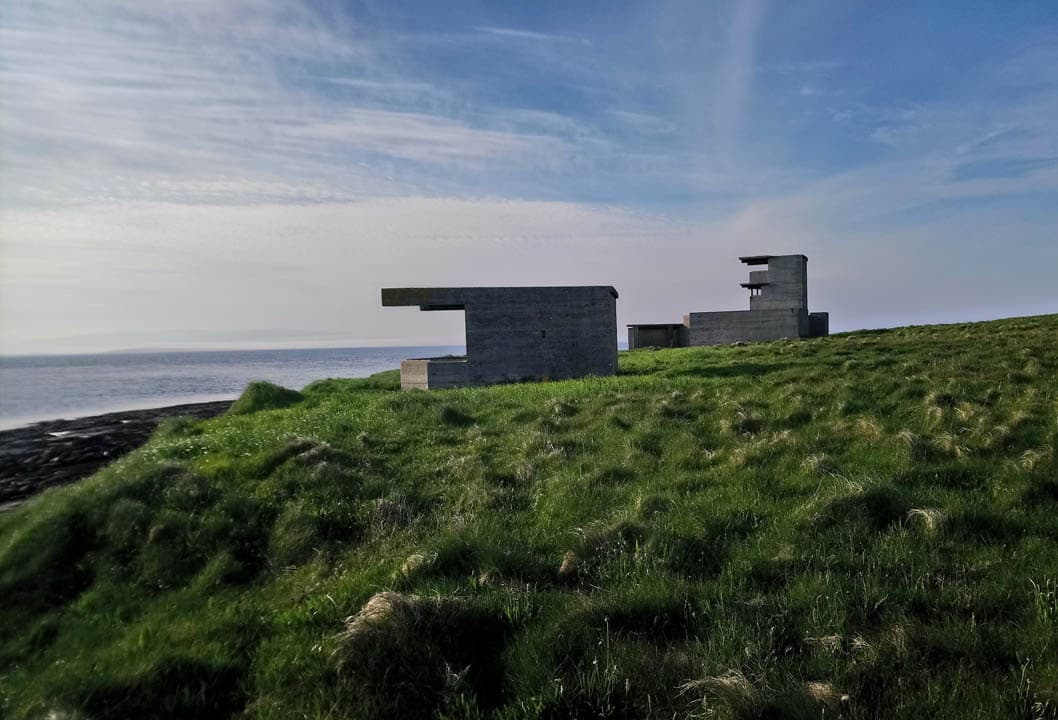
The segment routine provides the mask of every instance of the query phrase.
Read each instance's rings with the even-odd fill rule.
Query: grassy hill
[[[84,482],[53,491],[0,519],[0,717],[226,717],[669,718],[674,717],[1055,718],[1058,692],[1058,315],[973,324],[862,332],[809,341],[622,353],[618,377],[426,393],[397,391],[397,374],[314,383],[299,394],[252,385],[232,413],[213,421],[170,421],[143,448]]]

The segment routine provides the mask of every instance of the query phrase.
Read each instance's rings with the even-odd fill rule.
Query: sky
[[[1058,312],[1058,4],[1054,0],[893,2],[834,0],[500,2],[235,0],[146,3],[137,0],[19,0],[0,8],[0,354],[93,352],[119,349],[461,344],[463,315],[380,307],[379,288],[398,286],[601,284],[617,287],[619,323],[679,321],[686,312],[749,308],[739,254],[804,253],[809,257],[809,308],[829,312],[832,331]]]

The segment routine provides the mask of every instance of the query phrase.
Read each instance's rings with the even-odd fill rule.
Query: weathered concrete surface
[[[613,375],[617,369],[616,316],[617,290],[609,286],[576,287],[395,288],[382,290],[382,305],[387,306],[417,306],[423,310],[465,310],[467,354],[465,364],[467,386],[531,380],[576,378],[588,375]],[[409,386],[421,386],[423,369],[419,366],[409,366]],[[425,370],[427,387],[437,387],[431,383],[433,364],[428,362]],[[450,369],[437,366],[438,373]]]
[[[627,326],[629,349],[652,347],[665,348],[684,347],[688,346],[688,329],[683,323],[671,323],[667,324],[631,324]]]
[[[809,314],[809,337],[825,337],[829,335],[829,312],[814,312]]]
[[[787,255],[762,255],[741,257],[740,261],[752,267],[766,265],[768,270],[750,270],[749,281],[740,285],[750,290],[750,311],[691,313],[688,319],[690,345],[706,345],[745,341],[763,341],[789,338],[827,336],[829,329],[828,313],[808,313],[807,282],[807,257],[800,254]]]
[[[749,264],[759,264],[760,258],[767,257],[768,271],[750,271],[750,282],[746,286],[760,284],[759,294],[750,297],[750,310],[794,309],[803,310],[808,309],[807,294],[807,258],[803,255],[782,255],[784,256],[757,256],[753,258],[754,262]]]
[[[756,342],[790,338],[808,337],[809,331],[809,319],[807,311],[794,309],[774,309],[768,310],[701,312],[689,313],[689,342],[690,346],[725,344],[736,342]]]
[[[437,389],[441,388],[462,387],[468,385],[468,365],[466,357],[442,357],[438,358],[422,358],[405,360],[401,364],[401,389]]]

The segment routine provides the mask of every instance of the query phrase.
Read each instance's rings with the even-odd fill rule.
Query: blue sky
[[[0,352],[62,352],[157,346],[458,343],[461,317],[379,308],[378,288],[393,285],[606,283],[618,287],[620,322],[675,321],[688,311],[746,307],[738,254],[801,251],[809,255],[810,305],[831,312],[833,330],[1058,311],[1058,71],[1058,5],[1053,2],[827,2],[300,2],[289,0],[165,3],[25,0],[0,12],[0,140]]]

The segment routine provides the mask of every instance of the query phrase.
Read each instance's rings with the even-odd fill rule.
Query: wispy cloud
[[[569,42],[588,45],[591,44],[587,39],[552,33],[545,33],[509,27],[476,27],[478,32],[499,37],[550,43],[555,42],[564,43]]]
[[[761,27],[766,11],[766,0],[746,0],[735,4],[727,37],[727,44],[723,58],[719,67],[717,88],[713,96],[714,106],[714,120],[720,148],[731,149],[740,144],[744,115],[751,98],[758,60],[757,48]]]
[[[338,148],[353,152],[364,152],[428,163],[446,164],[467,162],[478,163],[520,157],[526,161],[563,151],[563,144],[559,139],[540,135],[529,135],[473,128],[444,118],[413,113],[366,110],[358,110],[346,115],[294,126],[288,131],[291,137],[329,141]]]
[[[834,327],[970,317],[991,296],[1012,312],[1045,306],[1058,212],[1058,83],[1053,75],[1055,26],[1021,6],[1007,10],[1003,20],[1025,30],[1018,41],[952,49],[958,71],[927,62],[969,17],[987,29],[993,10],[967,9],[942,39],[902,38],[867,6],[812,5],[806,10],[764,0],[700,3],[676,0],[595,14],[578,6],[534,13],[532,24],[511,7],[422,6],[413,14],[397,3],[361,8],[283,0],[151,4],[126,0],[26,0],[0,13],[0,132],[5,143],[0,178],[0,345],[17,350],[90,327],[110,338],[153,326],[218,333],[241,327],[309,327],[315,334],[344,333],[352,340],[433,338],[459,328],[412,312],[398,322],[377,307],[376,288],[388,283],[601,282],[618,284],[624,321],[676,320],[687,310],[743,306],[736,255],[749,251],[798,251],[810,254],[814,305],[833,311]],[[931,7],[906,8],[908,28],[929,25]]]
[[[661,135],[671,133],[676,129],[676,125],[667,119],[652,114],[613,109],[609,111],[611,115],[641,133],[652,135]]]
[[[335,23],[297,3],[245,2],[230,4],[195,3],[165,8],[113,1],[89,9],[56,2],[27,4],[3,25],[5,104],[2,129],[8,146],[4,167],[20,179],[5,195],[5,203],[151,198],[155,192],[174,200],[181,189],[189,200],[222,199],[265,200],[278,197],[320,200],[397,191],[416,192],[436,180],[438,192],[453,191],[452,177],[418,165],[464,168],[494,161],[555,165],[568,150],[550,127],[523,131],[524,117],[484,107],[443,112],[403,109],[399,105],[447,104],[449,96],[430,82],[400,77],[377,68],[391,50],[362,35],[352,23]],[[351,77],[306,75],[318,85],[356,88],[361,97],[341,97],[288,77],[291,63],[346,68]]]

